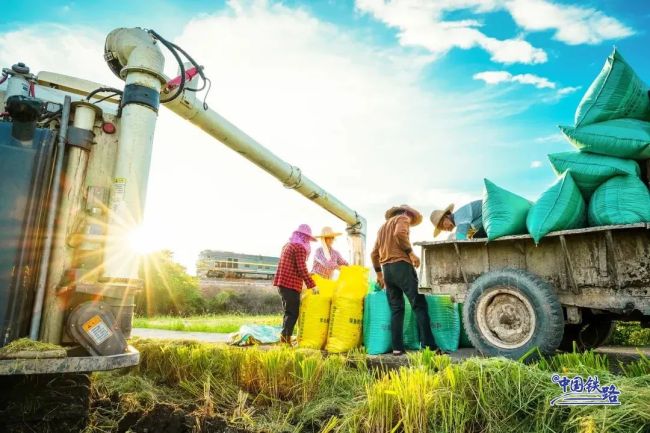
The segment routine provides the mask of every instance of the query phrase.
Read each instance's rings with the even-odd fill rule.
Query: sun
[[[130,248],[139,255],[146,255],[160,249],[160,241],[158,236],[145,226],[139,226],[131,231],[128,237],[128,243]]]

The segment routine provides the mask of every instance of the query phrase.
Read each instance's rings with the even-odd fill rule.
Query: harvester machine
[[[139,353],[127,343],[131,332],[135,294],[144,287],[138,274],[139,258],[129,241],[142,221],[157,115],[161,105],[175,112],[304,196],[347,223],[353,263],[364,262],[365,220],[290,164],[273,154],[209,107],[198,95],[208,81],[203,68],[184,50],[152,30],[123,28],[112,31],[106,39],[104,57],[111,71],[125,82],[123,87],[117,88],[51,72],[34,73],[22,62],[3,68],[0,77],[0,234],[0,425],[0,431],[19,431],[22,424],[47,426],[47,431],[74,431],[84,424],[89,405],[89,373],[138,365]],[[165,50],[169,50],[178,63],[179,77],[170,79],[163,72]],[[39,350],[42,343],[59,345]]]

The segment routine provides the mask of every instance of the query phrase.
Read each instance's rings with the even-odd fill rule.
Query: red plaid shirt
[[[307,264],[307,251],[299,244],[288,243],[283,247],[273,285],[279,287],[283,287],[300,292],[304,282],[308,288],[313,288],[315,284],[308,271]]]

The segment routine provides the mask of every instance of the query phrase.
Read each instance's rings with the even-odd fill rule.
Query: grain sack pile
[[[486,179],[483,206],[483,223],[490,241],[505,236],[528,232],[538,244],[549,232],[593,226],[628,224],[650,222],[650,192],[641,179],[641,171],[638,161],[650,160],[650,96],[648,88],[615,48],[576,109],[574,126],[560,126],[561,132],[578,151],[548,154],[551,165],[558,176],[557,181],[541,194],[532,206],[523,198],[502,189]],[[525,220],[526,230],[521,226]]]
[[[382,289],[376,284],[371,284],[369,292],[366,297],[364,304],[363,331],[363,337],[364,345],[367,354],[374,355],[388,353],[393,349],[391,338],[391,312],[386,291]],[[404,296],[405,315],[404,313],[403,335],[404,347],[410,350],[418,350],[421,348],[416,319],[409,302]]]
[[[346,352],[359,346],[362,341],[363,306],[368,284],[368,269],[361,266],[342,266],[338,280],[331,307],[329,327],[326,350],[331,353],[339,353]]]
[[[330,280],[323,278],[318,275],[314,275],[313,278],[316,285],[317,293],[310,289],[307,289],[301,301],[298,323],[298,333],[297,338],[298,346],[302,348],[317,349],[323,349],[326,343],[329,327],[329,321],[332,299],[336,285],[335,281]]]

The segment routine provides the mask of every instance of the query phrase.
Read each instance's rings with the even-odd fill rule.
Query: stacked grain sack
[[[331,306],[328,335],[325,349],[331,353],[339,353],[346,352],[359,346],[362,341],[362,331],[364,300],[368,285],[368,269],[361,266],[342,266],[340,272]]]
[[[576,111],[574,126],[561,126],[562,133],[579,151],[558,153],[547,155],[559,178],[533,203],[501,188],[486,179],[483,206],[483,221],[489,241],[507,235],[530,233],[537,244],[548,232],[593,226],[650,222],[650,194],[646,185],[641,181],[639,164],[635,160],[650,159],[650,95],[647,87],[615,49],[582,99]]]
[[[326,343],[329,329],[329,324],[331,305],[336,286],[336,281],[326,279],[317,275],[313,275],[313,279],[316,284],[317,292],[311,289],[306,289],[301,301],[298,322],[298,333],[297,338],[298,346],[302,348],[316,349],[320,350],[324,348]]]
[[[376,283],[370,285],[369,291],[365,299],[364,306],[363,329],[363,340],[366,351],[369,355],[374,355],[386,353],[392,351],[391,318],[391,312],[386,291],[382,289]],[[420,349],[419,335],[415,316],[408,300],[403,296],[405,308],[402,334],[403,336],[404,347],[409,350],[416,350]]]
[[[338,280],[331,280],[323,278],[317,275],[312,275],[318,292],[306,288],[302,297],[298,321],[298,346],[302,348],[325,350],[334,353],[339,353],[348,351],[359,346],[361,342],[364,298],[367,290],[368,269],[360,266],[342,266]]]
[[[569,169],[588,204],[588,222],[590,226],[637,223],[650,221],[650,193],[640,177],[639,165],[635,160],[650,160],[650,94],[646,85],[615,49],[609,57],[599,75],[589,88],[577,108],[574,127],[565,126],[559,127],[567,138],[580,152],[571,155],[566,153],[549,155],[552,164],[558,173]]]

